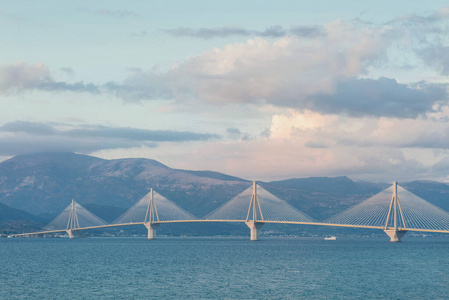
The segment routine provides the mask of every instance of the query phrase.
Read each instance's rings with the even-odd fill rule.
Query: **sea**
[[[276,237],[262,237],[260,241],[249,241],[247,237],[159,237],[153,241],[143,237],[115,238],[26,238],[0,239],[0,299],[449,299],[449,237],[405,237],[401,243],[392,243],[386,237],[340,238],[335,241],[326,241],[322,238]]]

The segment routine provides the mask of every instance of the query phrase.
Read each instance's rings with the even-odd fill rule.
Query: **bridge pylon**
[[[144,224],[145,226],[148,230],[148,238],[149,240],[157,238],[156,237],[156,231],[160,224],[159,221],[159,217],[154,199],[153,188],[151,188],[150,195],[150,201],[149,201],[145,217]]]
[[[399,200],[397,190],[397,182],[393,182],[393,193],[389,208],[388,214],[385,222],[384,231],[390,238],[390,242],[400,242],[402,237],[408,232],[400,229],[402,228],[406,228],[406,223],[404,217],[403,210],[402,212],[402,207]]]
[[[67,224],[66,232],[68,235],[70,239],[76,238],[75,237],[75,233],[74,235],[73,229],[80,228],[78,218],[76,211],[76,202],[72,198],[71,208]]]
[[[260,205],[259,199],[257,193],[257,184],[255,180],[253,183],[253,192],[251,197],[251,201],[249,206],[247,215],[245,223],[249,227],[251,231],[250,238],[251,241],[256,241],[260,239],[260,228],[264,225],[263,218],[263,214]]]

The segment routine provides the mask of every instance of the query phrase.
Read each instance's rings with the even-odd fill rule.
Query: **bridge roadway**
[[[339,224],[326,223],[314,222],[304,222],[282,221],[257,220],[256,223],[271,224],[286,224],[303,225],[326,226],[336,227],[357,228],[376,229],[383,230],[386,228],[383,226],[369,226],[361,225]],[[199,219],[194,220],[175,220],[152,222],[152,225],[168,224],[173,223],[210,223],[214,222],[219,223],[246,223],[246,220],[217,220]],[[141,225],[145,225],[145,222],[130,222],[132,223],[112,224],[105,225],[86,227],[72,228],[69,230],[76,231],[106,228],[126,226]],[[434,233],[449,233],[449,230],[443,230],[423,229],[403,227],[398,227],[397,230],[400,231],[433,232]],[[53,230],[19,234],[11,235],[14,237],[22,237],[26,236],[65,232],[70,229],[61,229],[59,230]]]

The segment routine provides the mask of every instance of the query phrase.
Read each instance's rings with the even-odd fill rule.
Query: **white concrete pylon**
[[[67,225],[67,229],[79,228],[80,226],[79,227],[78,217],[76,211],[76,202],[72,198],[71,209],[69,216]]]
[[[384,227],[384,231],[390,238],[390,242],[400,242],[402,237],[406,234],[406,231],[402,231],[398,224],[400,221],[403,229],[406,227],[406,223],[404,217],[401,204],[400,203],[397,191],[397,182],[393,182],[393,193]],[[393,227],[389,227],[390,222],[393,217]],[[398,210],[400,213],[400,220],[398,217]]]
[[[79,226],[78,217],[76,211],[76,202],[72,198],[71,209],[69,216],[66,233],[68,234],[70,239],[76,238],[75,237],[75,235],[72,229],[81,227]]]
[[[253,181],[253,192],[251,198],[250,204],[248,210],[246,221],[246,225],[250,228],[251,232],[250,239],[252,241],[256,241],[260,239],[260,229],[265,223],[257,221],[260,216],[260,221],[263,221],[263,215],[257,193],[257,185],[256,181]]]
[[[148,238],[149,240],[157,238],[156,237],[156,231],[160,224],[155,222],[159,222],[159,218],[156,206],[154,199],[153,188],[151,188],[150,195],[150,200],[148,204],[147,211],[145,217],[144,224],[145,226],[148,230]]]

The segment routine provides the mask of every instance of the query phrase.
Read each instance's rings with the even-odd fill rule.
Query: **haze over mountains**
[[[194,171],[173,169],[155,160],[137,158],[109,160],[71,153],[44,153],[18,156],[0,163],[0,229],[14,221],[18,225],[30,222],[44,225],[65,208],[73,199],[105,220],[111,222],[135,203],[152,188],[197,217],[202,217],[220,206],[250,186],[252,181],[210,171]],[[346,177],[338,177],[332,178],[322,177],[320,178],[304,178],[258,183],[266,189],[295,207],[318,220],[322,220],[362,201],[388,187],[392,183],[374,183],[352,180]],[[399,184],[407,189],[437,206],[449,211],[449,184],[429,181],[414,181]]]

